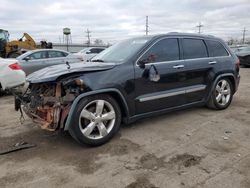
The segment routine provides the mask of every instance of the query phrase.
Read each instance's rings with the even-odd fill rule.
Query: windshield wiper
[[[100,59],[94,59],[96,60],[91,60],[91,62],[104,62],[104,60]]]

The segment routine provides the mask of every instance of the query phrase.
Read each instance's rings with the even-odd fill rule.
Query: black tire
[[[215,87],[214,87],[208,102],[207,103],[207,107],[211,109],[219,110],[223,110],[227,108],[228,108],[229,104],[230,105],[233,98],[233,90],[234,90],[233,86],[231,82],[228,78],[222,78],[220,79],[219,79],[215,85]],[[224,80],[227,84],[228,82],[228,86],[230,89],[230,93],[228,99],[227,99],[225,104],[221,104],[224,102],[219,102],[216,100],[216,96],[218,96],[218,92],[216,90],[217,85],[223,82]]]
[[[121,122],[121,111],[119,106],[115,99],[114,99],[109,95],[105,94],[101,94],[99,95],[89,96],[81,100],[76,108],[76,112],[73,116],[73,123],[70,125],[69,130],[70,135],[79,143],[85,145],[94,146],[98,146],[103,144],[109,141],[115,134],[119,129]],[[101,138],[96,139],[90,138],[83,134],[82,129],[86,128],[87,126],[88,125],[83,125],[86,127],[82,127],[82,120],[80,117],[82,110],[86,108],[86,110],[89,104],[91,108],[95,108],[90,105],[93,103],[93,106],[95,101],[100,101],[98,100],[105,101],[110,105],[112,106],[114,113],[115,111],[115,116],[113,120],[109,120],[111,121],[115,120],[114,121],[112,128],[107,134]],[[83,122],[88,121],[90,122],[88,123],[84,123],[89,125],[92,121],[86,119],[85,118]],[[98,129],[96,124],[95,127],[94,132],[96,128],[98,131],[99,130],[99,126]],[[107,125],[105,125],[105,128],[107,128]],[[105,110],[105,105],[103,109]],[[92,111],[96,111],[96,109],[94,110]]]

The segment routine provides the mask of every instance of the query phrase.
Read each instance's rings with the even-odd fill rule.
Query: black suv
[[[41,128],[54,131],[62,129],[69,132],[79,143],[95,146],[100,145],[111,139],[118,130],[121,123],[130,123],[142,118],[160,114],[170,111],[189,107],[206,105],[211,108],[219,110],[227,108],[230,104],[239,84],[239,60],[223,41],[212,36],[178,33],[171,33],[162,35],[133,38],[118,43],[103,51],[90,62],[52,66],[33,73],[27,79],[29,83],[28,90],[23,94],[18,96],[16,103],[16,109],[22,109],[36,122],[40,124]]]

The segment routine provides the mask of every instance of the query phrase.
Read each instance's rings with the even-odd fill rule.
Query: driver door
[[[146,50],[142,56],[139,59],[135,65],[135,80],[136,96],[135,98],[136,114],[139,114],[156,111],[174,107],[179,106],[186,104],[185,93],[186,78],[186,74],[185,61],[181,60],[179,41],[177,38],[166,38],[159,40]],[[143,62],[145,66],[138,65]]]

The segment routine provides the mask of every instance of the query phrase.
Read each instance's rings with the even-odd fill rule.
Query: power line
[[[205,26],[204,25],[203,26],[200,22],[199,25],[195,26],[199,28],[198,34],[199,33],[200,35],[201,32],[201,28]]]
[[[88,28],[85,32],[87,33],[87,37],[86,35],[87,39],[87,45],[89,46],[91,42],[90,40],[91,34],[90,36],[91,30],[90,32]]]
[[[245,41],[245,37],[246,31],[247,31],[245,27],[244,26],[243,33],[243,37],[242,42],[244,45]]]
[[[148,35],[149,31],[148,18],[148,16],[146,16],[146,35]]]

